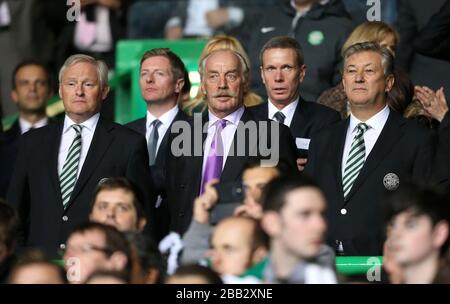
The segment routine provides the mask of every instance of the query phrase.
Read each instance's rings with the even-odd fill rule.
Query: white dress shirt
[[[36,129],[47,125],[48,123],[48,119],[49,118],[45,117],[33,124],[27,121],[22,118],[19,118],[19,123],[21,131],[21,134],[23,134],[30,130],[32,128]]]
[[[374,146],[388,118],[390,111],[389,107],[386,105],[383,109],[369,119],[365,122],[370,128],[364,133],[365,153],[365,161],[367,158]],[[346,138],[345,143],[342,161],[342,176],[344,176],[345,165],[350,151],[353,139],[357,133],[357,125],[362,122],[356,118],[353,114],[350,114],[350,119],[349,126],[347,130]]]
[[[179,109],[177,105],[162,115],[158,118],[153,115],[148,111],[147,110],[146,123],[146,137],[147,143],[148,145],[150,135],[154,127],[150,124],[152,124],[154,120],[158,119],[161,123],[158,129],[158,139],[156,153],[158,152],[160,145],[165,134],[178,113]]]
[[[93,137],[100,116],[99,112],[79,125],[83,125],[81,132],[81,137],[82,141],[80,159],[78,167],[77,178],[78,179],[85,160],[91,144]],[[58,175],[60,175],[62,171],[63,166],[68,154],[70,146],[75,138],[76,134],[75,130],[70,126],[77,124],[66,115],[64,120],[64,124],[62,132],[61,143],[59,148],[58,161]]]
[[[284,125],[290,127],[296,108],[299,102],[299,97],[297,97],[297,99],[286,106],[281,110],[277,110],[279,109],[272,103],[270,99],[268,101],[268,118],[272,120],[276,121],[278,120],[274,117],[277,112],[282,112],[285,116]]]
[[[223,164],[222,168],[224,168],[229,151],[234,138],[237,127],[244,112],[244,107],[242,107],[237,110],[224,118],[227,122],[226,127],[222,130],[221,134],[223,145],[224,151],[223,160]],[[205,169],[206,162],[214,135],[216,128],[216,122],[221,119],[217,117],[209,111],[208,114],[209,114],[208,131],[204,146],[203,164],[202,171],[202,177]]]

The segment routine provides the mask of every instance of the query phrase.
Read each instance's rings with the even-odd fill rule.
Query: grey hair
[[[108,86],[108,68],[105,62],[101,60],[97,60],[89,55],[81,54],[76,54],[67,58],[60,70],[58,77],[59,83],[62,83],[62,78],[64,73],[67,68],[76,64],[82,62],[90,63],[96,67],[99,82],[101,91],[102,89]]]
[[[198,71],[203,82],[205,70],[207,60],[211,55],[221,51],[227,51],[233,53],[238,59],[239,60],[241,69],[240,70],[241,77],[243,80],[244,86],[248,86],[250,77],[249,72],[249,68],[247,63],[243,56],[237,52],[228,48],[221,48],[223,49],[218,49],[213,51],[206,56],[200,59]]]
[[[347,48],[343,54],[344,62],[344,66],[348,58],[354,54],[369,51],[375,52],[381,55],[382,59],[381,63],[382,63],[385,77],[386,76],[393,74],[394,68],[394,57],[392,53],[385,47],[379,45],[379,44],[371,42],[365,42],[361,43],[354,44]]]

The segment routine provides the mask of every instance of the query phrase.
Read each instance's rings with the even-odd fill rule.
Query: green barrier
[[[383,262],[383,256],[341,256],[336,258],[336,264],[337,272],[346,275],[350,275],[365,274],[369,272],[369,271],[373,271],[376,267],[381,267]]]
[[[139,85],[139,66],[142,55],[149,49],[162,47],[169,48],[181,58],[186,66],[193,89],[190,91],[198,89],[199,78],[197,73],[198,65],[198,59],[207,41],[203,39],[187,39],[174,41],[162,40],[124,40],[118,42],[116,50],[116,61],[115,76],[112,82],[116,89],[115,110],[115,120],[119,123],[126,123],[130,121],[144,116],[146,111],[146,105],[142,98]]]

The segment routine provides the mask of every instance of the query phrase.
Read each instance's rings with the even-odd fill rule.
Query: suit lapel
[[[48,162],[45,167],[49,168],[50,179],[55,193],[57,194],[57,201],[62,210],[63,206],[62,201],[62,196],[60,188],[59,176],[58,171],[58,163],[59,149],[61,140],[63,125],[64,125],[63,121],[50,125],[49,144],[48,148],[49,150],[49,155],[52,157],[47,157]]]
[[[306,129],[306,123],[308,120],[307,112],[307,108],[305,106],[305,101],[300,97],[299,96],[299,101],[296,108],[290,125],[290,129],[295,141],[296,137],[303,137]]]
[[[69,206],[71,205],[86,183],[93,172],[101,161],[104,155],[112,141],[113,137],[110,133],[114,126],[105,122],[100,118],[97,125],[91,144],[84,163],[79,177],[77,181],[69,202]]]
[[[230,155],[230,150],[223,171],[221,175],[221,180],[230,181],[236,180],[237,177],[242,173],[242,169],[245,164],[248,160],[249,156],[246,157],[237,155],[237,139],[238,129],[236,131],[233,138],[233,142],[231,145],[230,149],[234,149],[233,154],[234,155]],[[248,109],[245,110],[241,118],[240,122],[245,123],[249,121],[254,121],[257,123],[252,115]],[[249,147],[248,145],[249,141],[247,139],[244,144],[246,145],[245,150],[246,155],[249,155],[250,151],[253,151],[255,147]]]
[[[336,127],[334,136],[331,137],[332,142],[328,144],[331,147],[337,147],[336,151],[335,149],[330,149],[331,154],[331,162],[333,165],[333,172],[335,173],[336,187],[337,192],[339,196],[338,197],[344,198],[342,180],[342,161],[345,143],[346,135],[349,124],[349,119],[347,118],[346,120],[339,123]]]
[[[389,153],[399,140],[399,139],[403,134],[402,124],[404,123],[399,115],[395,112],[391,110],[388,119],[373,148],[366,160],[362,169],[354,183],[350,192],[347,197],[346,201],[348,201],[351,197],[358,189],[371,173],[387,155]]]

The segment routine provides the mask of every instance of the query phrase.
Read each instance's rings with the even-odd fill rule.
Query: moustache
[[[222,90],[224,91],[220,91],[214,94],[213,95],[214,98],[219,97],[225,97],[223,96],[232,97],[237,97],[237,94],[228,90]]]

